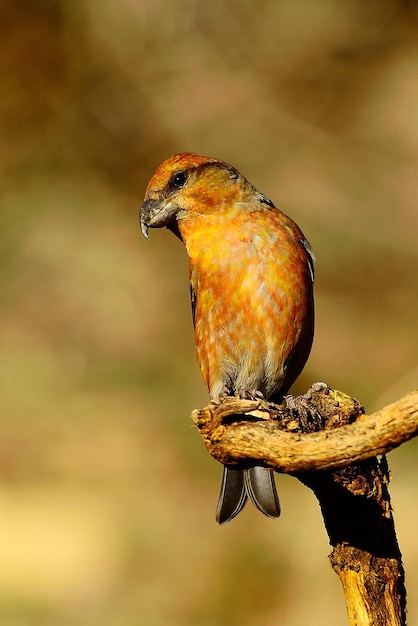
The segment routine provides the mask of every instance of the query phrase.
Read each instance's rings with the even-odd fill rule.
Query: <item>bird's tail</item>
[[[277,518],[280,514],[280,505],[275,483],[274,474],[271,470],[267,470],[261,467],[255,467],[244,470],[224,466],[223,471],[220,493],[216,513],[216,521],[220,524],[231,520],[238,515],[246,503],[249,498],[257,509],[270,518]]]

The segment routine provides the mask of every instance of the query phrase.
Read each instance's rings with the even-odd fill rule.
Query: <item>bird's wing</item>
[[[314,273],[315,275],[314,268],[315,256],[313,252],[313,250],[310,244],[306,239],[302,239],[301,242],[307,253],[307,258],[311,276],[312,283],[314,280]]]
[[[195,326],[196,306],[197,299],[197,295],[192,283],[190,283],[190,296],[192,312],[193,325]]]

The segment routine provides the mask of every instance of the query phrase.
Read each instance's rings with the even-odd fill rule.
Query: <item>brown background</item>
[[[219,529],[213,520],[221,468],[209,457],[189,419],[190,410],[204,405],[208,399],[195,360],[188,296],[186,252],[167,231],[152,231],[150,243],[142,239],[136,219],[147,181],[160,161],[177,151],[189,150],[228,160],[297,221],[315,249],[317,322],[314,350],[295,391],[302,391],[319,379],[360,399],[370,412],[417,386],[418,68],[418,7],[414,1],[263,0],[134,0],[19,1],[1,2],[0,33],[1,298],[0,303],[0,623],[9,626],[133,626],[274,626],[333,626],[346,622],[342,591],[325,558],[330,551],[316,503],[310,493],[290,477],[278,478],[284,515],[273,523],[249,508],[231,524]],[[417,444],[413,441],[388,455],[393,474],[391,490],[409,590],[410,626],[418,625]]]

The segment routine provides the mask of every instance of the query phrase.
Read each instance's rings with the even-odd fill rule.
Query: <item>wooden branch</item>
[[[315,469],[335,469],[385,453],[418,434],[418,391],[411,392],[400,400],[370,415],[363,415],[363,409],[359,403],[345,394],[331,389],[321,383],[316,383],[306,395],[295,398],[287,396],[285,405],[278,406],[261,400],[247,400],[229,397],[212,403],[204,409],[192,411],[192,419],[199,429],[210,454],[222,463],[232,465],[259,464],[284,473],[294,474]]]
[[[388,489],[389,473],[385,457],[379,461],[376,457],[398,446],[418,433],[418,391],[412,392],[397,402],[367,416],[359,403],[342,392],[332,390],[322,383],[317,383],[302,397],[287,396],[281,406],[258,400],[227,398],[214,402],[204,409],[193,411],[192,418],[199,429],[210,453],[223,464],[246,467],[256,464],[294,475],[313,491],[318,499],[333,551],[330,556],[331,565],[340,578],[344,590],[350,626],[368,626],[374,624],[402,626],[406,623],[406,595],[401,555],[397,541]]]
[[[388,488],[389,472],[385,457],[380,461],[375,457],[335,471],[308,472],[297,476],[303,483],[312,489],[319,502],[325,525],[333,549],[330,556],[330,563],[342,583],[350,625],[361,626],[381,625],[402,626],[406,625],[406,594],[401,553],[397,541]]]

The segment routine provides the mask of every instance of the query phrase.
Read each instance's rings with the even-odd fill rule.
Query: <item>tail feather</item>
[[[276,518],[280,516],[281,511],[273,471],[257,466],[244,471],[244,478],[245,488],[247,495],[256,508],[265,515],[271,518]]]
[[[244,471],[226,466],[223,466],[223,470],[221,486],[216,513],[216,521],[220,524],[230,521],[240,513],[247,501],[247,497],[244,478]]]
[[[254,467],[247,470],[242,470],[224,466],[221,485],[216,514],[216,521],[221,524],[231,520],[238,515],[246,503],[249,498],[257,509],[270,518],[277,518],[280,514],[280,505],[274,478],[274,473],[261,467]]]

